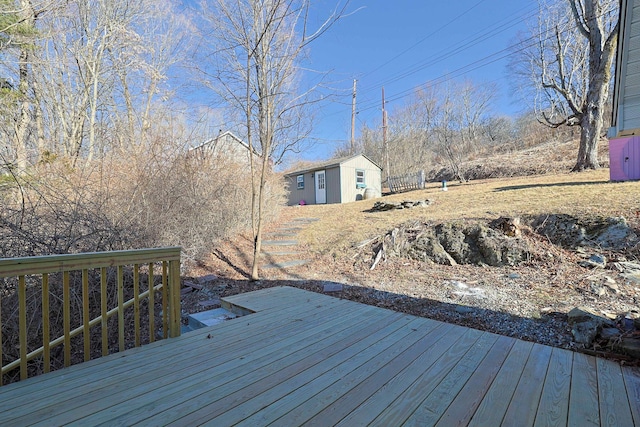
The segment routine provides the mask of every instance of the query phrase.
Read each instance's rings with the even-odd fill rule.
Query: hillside
[[[297,231],[295,253],[289,258],[310,260],[308,264],[290,268],[262,269],[263,281],[252,283],[246,280],[251,251],[249,238],[239,237],[222,245],[195,275],[213,273],[226,283],[219,289],[222,295],[268,286],[286,284],[322,292],[326,284],[343,284],[342,297],[546,344],[606,355],[614,353],[615,349],[603,347],[599,341],[585,345],[574,341],[567,315],[575,307],[586,307],[623,325],[640,316],[637,308],[640,301],[640,276],[634,281],[618,267],[626,263],[639,263],[640,246],[634,241],[624,248],[608,248],[596,245],[562,246],[553,242],[542,230],[546,220],[567,214],[574,222],[595,223],[605,218],[624,217],[631,233],[640,236],[640,182],[608,182],[608,168],[579,174],[566,173],[478,180],[462,183],[449,183],[448,192],[441,191],[440,183],[431,183],[423,190],[341,205],[285,207],[276,223],[271,224],[268,231],[277,231],[297,218],[318,218]],[[522,239],[530,250],[526,260],[515,265],[489,266],[485,264],[445,265],[384,253],[373,270],[374,261],[384,239],[395,239],[394,229],[402,230],[420,225],[423,231],[443,224],[486,225],[500,217],[520,218],[522,225]],[[378,212],[370,211],[377,201],[428,200],[432,203],[426,207]],[[595,268],[584,261],[595,255],[605,257],[605,266]],[[635,328],[628,334],[638,336]],[[617,356],[631,363],[627,356]]]

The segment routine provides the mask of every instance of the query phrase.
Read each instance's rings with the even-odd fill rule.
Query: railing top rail
[[[0,277],[5,277],[34,274],[51,273],[116,266],[122,265],[139,264],[162,261],[180,260],[181,247],[165,247],[163,248],[156,248],[118,251],[39,256],[35,257],[9,258],[0,259]]]

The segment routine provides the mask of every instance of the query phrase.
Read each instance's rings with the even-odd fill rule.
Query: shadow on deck
[[[0,425],[132,425],[272,425],[381,425],[513,425],[522,426],[545,425],[640,425],[640,371],[603,359],[401,313],[289,287],[276,287],[224,298],[225,304],[254,313],[171,339],[119,353],[0,388]]]

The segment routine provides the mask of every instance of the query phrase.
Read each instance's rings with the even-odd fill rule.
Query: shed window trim
[[[356,188],[364,188],[366,187],[365,174],[365,170],[361,169],[356,169]]]
[[[297,183],[297,189],[304,189],[304,175],[298,175],[296,179]]]

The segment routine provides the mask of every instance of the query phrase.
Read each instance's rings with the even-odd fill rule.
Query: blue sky
[[[399,107],[416,87],[434,81],[470,79],[475,82],[495,82],[499,87],[494,112],[501,114],[513,114],[523,108],[510,94],[512,88],[508,82],[506,50],[513,42],[517,33],[527,29],[526,22],[536,18],[538,3],[532,0],[453,0],[447,1],[419,0],[351,0],[349,10],[355,12],[339,21],[325,34],[310,46],[308,62],[304,65],[316,70],[329,72],[328,79],[336,97],[318,107],[312,135],[315,145],[300,155],[302,159],[317,160],[329,158],[337,145],[349,139],[351,126],[351,91],[354,79],[358,80],[356,135],[364,122],[371,127],[381,126],[381,89],[384,85],[388,113],[391,117],[394,107]],[[327,14],[335,2],[322,0],[314,3],[316,17],[312,17],[312,22]]]

